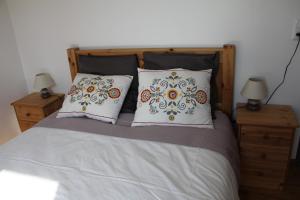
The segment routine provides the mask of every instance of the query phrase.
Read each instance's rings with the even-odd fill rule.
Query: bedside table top
[[[257,111],[251,111],[247,110],[245,104],[239,103],[237,105],[237,124],[252,125],[272,126],[275,127],[288,127],[295,128],[299,127],[299,124],[291,106],[285,105],[262,105],[261,110]]]
[[[45,99],[43,99],[40,95],[40,93],[36,92],[34,93],[32,93],[10,104],[13,105],[22,105],[29,106],[44,107],[56,101],[57,99],[65,97],[64,96],[64,94],[56,93],[52,94],[49,98]]]

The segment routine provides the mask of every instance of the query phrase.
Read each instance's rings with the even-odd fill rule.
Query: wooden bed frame
[[[212,54],[218,52],[220,53],[220,57],[219,70],[217,76],[218,100],[218,109],[226,113],[230,118],[232,114],[233,92],[234,73],[235,59],[235,45],[227,44],[222,47],[195,48],[140,48],[118,49],[85,49],[73,48],[67,49],[68,58],[70,67],[71,77],[73,81],[78,71],[78,56],[81,55],[106,56],[127,55],[137,55],[139,62],[139,67],[143,68],[144,64],[143,59],[143,52],[158,52],[165,53],[163,52],[176,53],[203,54]]]

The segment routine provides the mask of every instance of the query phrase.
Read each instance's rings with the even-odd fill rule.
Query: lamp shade
[[[38,73],[40,74],[36,74],[34,81],[34,89],[38,90],[39,92],[41,89],[48,88],[49,88],[55,85],[55,83],[51,76],[47,73]]]
[[[245,85],[244,86],[241,92],[241,95],[249,99],[257,100],[261,100],[265,98],[267,95],[267,88],[264,80],[257,78],[249,78]]]

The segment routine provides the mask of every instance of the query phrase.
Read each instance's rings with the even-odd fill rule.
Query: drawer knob
[[[31,114],[30,113],[26,113],[26,115],[28,118]]]
[[[262,172],[257,172],[257,175],[261,177],[265,176],[264,175],[264,173]]]
[[[268,156],[264,153],[262,153],[261,156],[261,158],[265,160],[267,157]]]
[[[268,140],[269,139],[269,135],[267,134],[266,133],[263,137],[263,139]]]

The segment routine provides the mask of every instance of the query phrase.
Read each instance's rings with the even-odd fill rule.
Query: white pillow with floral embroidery
[[[194,71],[182,69],[160,70],[154,70],[138,69],[139,81],[139,91],[137,108],[132,126],[162,125],[165,126],[183,126],[203,128],[213,128],[213,124],[211,115],[210,98],[210,86],[211,70]]]
[[[75,78],[72,85],[70,90],[65,100],[62,107],[57,115],[57,118],[68,117],[80,117],[84,116],[95,119],[115,124],[116,121],[130,85],[133,78],[132,76],[126,75],[104,76],[78,73]]]

